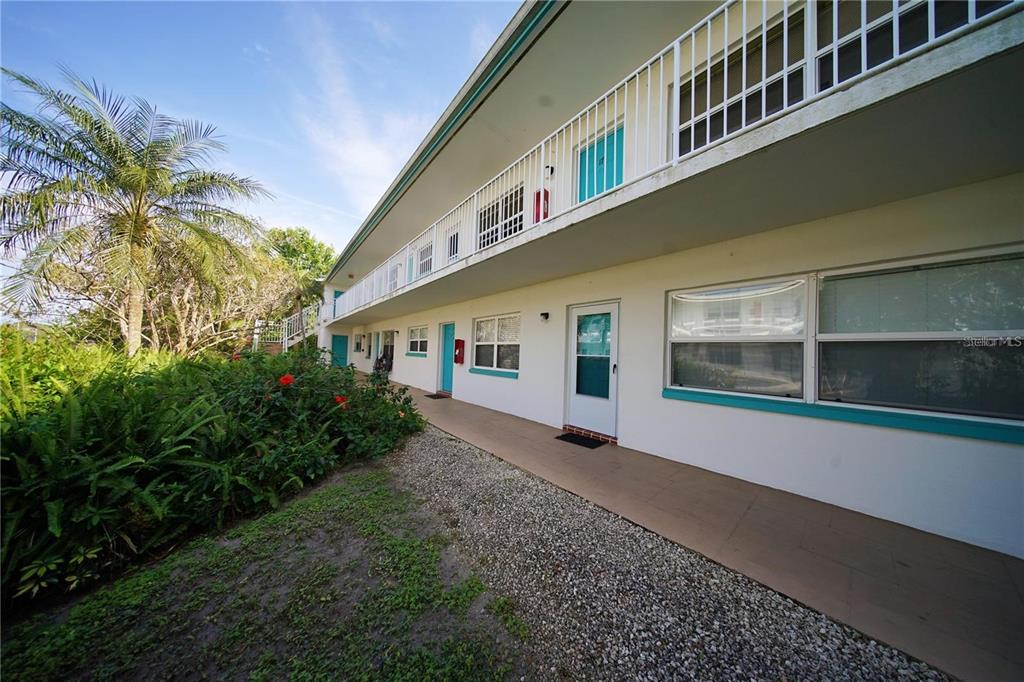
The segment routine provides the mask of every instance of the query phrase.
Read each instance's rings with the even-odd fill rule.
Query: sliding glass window
[[[803,396],[804,344],[806,340],[806,279],[796,279],[769,283],[692,292],[671,292],[670,297],[670,386],[729,391],[798,398]]]
[[[824,277],[820,284],[818,336],[818,400],[1018,419],[1024,416],[1024,255],[1016,254],[997,258],[941,263],[885,271]]]

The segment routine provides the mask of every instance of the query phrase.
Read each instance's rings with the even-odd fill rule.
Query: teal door
[[[582,202],[622,183],[623,179],[624,129],[620,127],[613,132],[597,140],[580,152],[579,167],[579,182],[578,201]]]
[[[332,365],[345,367],[348,363],[348,337],[343,335],[332,335]]]
[[[343,292],[335,290],[333,296],[334,299],[333,304],[334,317],[337,317],[337,300],[343,293]]]
[[[441,375],[441,391],[451,394],[452,390],[454,362],[455,334],[455,323],[442,324],[442,343],[441,356],[442,360]]]

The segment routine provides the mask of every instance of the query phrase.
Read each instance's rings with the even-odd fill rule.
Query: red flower
[[[294,377],[291,373],[286,373],[279,378],[279,384],[286,387],[290,385],[294,382]]]
[[[348,400],[347,396],[337,395],[334,399],[336,404],[344,406],[347,404]]]
[[[238,361],[242,358],[238,352],[234,352],[231,356],[231,361]]]

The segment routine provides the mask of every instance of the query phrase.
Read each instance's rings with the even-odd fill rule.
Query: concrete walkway
[[[963,679],[1024,680],[1024,561],[810,499],[609,444],[592,450],[554,439],[561,431],[544,425],[452,399],[427,399],[423,391],[411,389],[419,409],[432,424],[556,485],[754,579],[790,597]]]

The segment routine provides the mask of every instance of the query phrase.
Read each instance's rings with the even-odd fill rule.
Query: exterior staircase
[[[276,320],[257,320],[253,334],[252,351],[264,350],[271,353],[282,352],[308,338],[317,334],[323,315],[329,307],[318,304],[313,304],[285,318]]]

